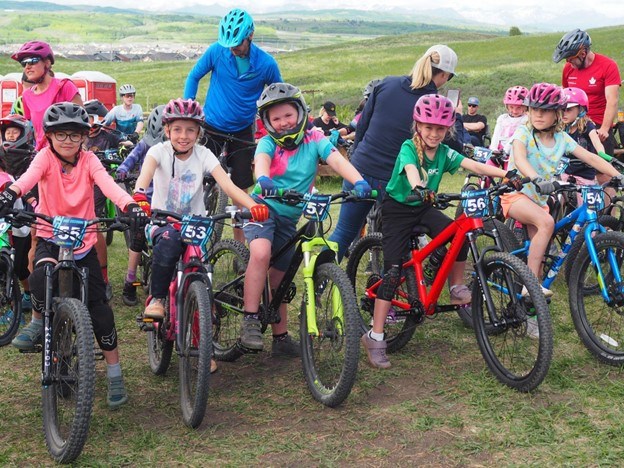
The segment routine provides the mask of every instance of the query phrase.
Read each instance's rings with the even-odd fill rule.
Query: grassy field
[[[133,321],[141,307],[125,308],[118,297],[127,257],[119,235],[113,245],[109,263],[116,296],[113,303],[117,318],[123,367],[132,402],[115,413],[108,410],[105,403],[106,382],[104,362],[98,362],[96,400],[89,438],[78,463],[85,466],[154,465],[343,466],[347,465],[390,466],[414,464],[490,466],[495,465],[619,465],[624,455],[624,407],[618,403],[624,395],[624,381],[621,369],[600,365],[584,349],[574,331],[568,310],[566,288],[558,280],[555,299],[551,305],[555,334],[555,352],[551,370],[544,383],[532,395],[520,394],[500,385],[486,369],[471,331],[465,328],[454,314],[439,316],[424,323],[404,350],[391,356],[393,367],[386,371],[372,370],[362,357],[358,379],[350,397],[339,409],[323,408],[308,395],[299,361],[273,360],[267,352],[246,356],[233,363],[221,363],[218,373],[213,376],[207,414],[201,426],[195,431],[185,428],[179,415],[177,360],[164,378],[152,375],[147,363],[146,338]],[[0,466],[51,465],[43,442],[39,377],[40,355],[22,355],[9,346],[0,350],[0,412],[3,416],[3,429],[0,433]],[[445,179],[444,190],[455,191],[462,185],[462,173]],[[337,181],[320,184],[320,191],[337,191]],[[290,331],[296,333],[296,316],[292,315]]]

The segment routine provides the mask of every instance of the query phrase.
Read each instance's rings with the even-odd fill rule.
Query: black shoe
[[[296,358],[301,356],[301,350],[300,343],[292,339],[290,335],[286,335],[283,339],[277,340],[273,340],[271,353],[272,357],[289,357]]]
[[[137,296],[136,287],[133,282],[128,282],[126,281],[123,289],[122,296],[122,300],[125,305],[131,306],[135,306],[138,302]]]

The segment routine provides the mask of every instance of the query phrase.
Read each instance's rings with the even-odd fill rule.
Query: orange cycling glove
[[[265,222],[269,217],[269,210],[267,205],[261,204],[256,204],[251,207],[250,211],[252,215],[253,221],[260,222]]]
[[[145,194],[143,193],[135,193],[133,196],[134,201],[140,206],[147,215],[149,218],[151,215],[151,207],[149,202]]]

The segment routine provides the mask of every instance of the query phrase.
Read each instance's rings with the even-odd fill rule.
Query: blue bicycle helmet
[[[254,32],[254,24],[253,19],[249,13],[241,9],[233,9],[220,20],[218,43],[222,46],[228,48],[237,47]]]

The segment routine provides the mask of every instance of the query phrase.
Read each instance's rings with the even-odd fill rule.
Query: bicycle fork
[[[316,248],[323,249],[327,247],[337,255],[338,245],[336,242],[326,240],[322,238],[314,238],[308,241],[302,242],[303,262],[303,269],[305,289],[305,302],[308,333],[316,337],[320,336],[316,319],[316,303],[314,279],[314,273],[319,254],[312,251]],[[339,325],[339,331],[342,332],[342,327],[340,324],[344,323],[342,299],[338,288],[332,286],[331,297],[332,303],[333,317]]]

